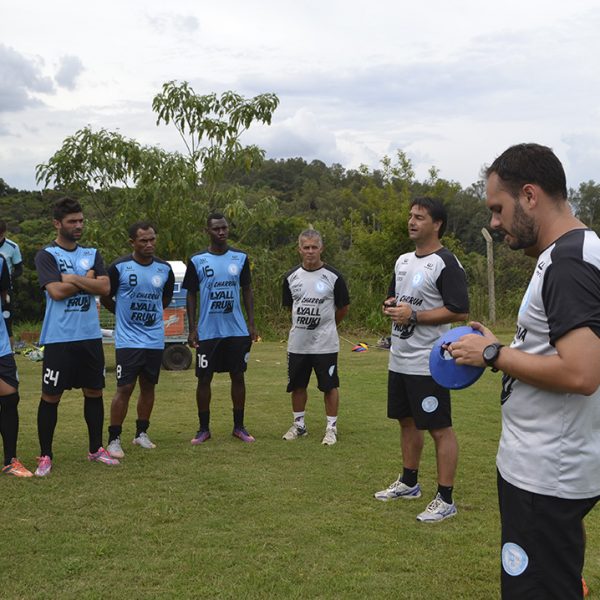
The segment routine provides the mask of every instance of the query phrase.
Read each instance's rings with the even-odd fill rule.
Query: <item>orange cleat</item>
[[[2,468],[2,473],[12,475],[18,477],[32,477],[33,473],[23,466],[21,462],[17,458],[13,458],[9,464]]]
[[[583,596],[585,598],[589,596],[589,589],[586,583],[584,578],[582,577]]]

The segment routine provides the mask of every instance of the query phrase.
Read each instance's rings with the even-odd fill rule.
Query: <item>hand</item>
[[[198,346],[198,337],[197,330],[194,330],[189,333],[188,338],[188,345],[193,348],[197,348]]]
[[[479,322],[470,322],[469,325],[474,329],[479,331],[484,335],[467,334],[445,348],[455,360],[456,364],[483,367],[487,366],[483,358],[483,351],[486,346],[499,341],[491,331]]]
[[[94,269],[89,269],[91,270],[88,270],[85,276],[85,277],[95,279],[96,277]]]
[[[253,342],[257,341],[258,337],[258,334],[256,329],[254,325],[250,325],[248,326],[249,332],[249,334]]]
[[[390,317],[393,321],[401,325],[405,325],[409,323],[409,320],[412,314],[412,308],[409,304],[405,303],[401,303],[396,306],[396,305],[389,306],[384,304],[384,308],[383,311],[385,315]]]

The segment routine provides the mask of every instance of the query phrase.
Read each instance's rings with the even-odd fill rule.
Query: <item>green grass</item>
[[[194,372],[162,372],[150,434],[159,447],[150,452],[124,444],[127,455],[119,468],[87,463],[87,438],[80,393],[68,392],[61,403],[55,442],[55,468],[49,478],[22,480],[0,477],[0,558],[0,597],[5,598],[317,598],[416,598],[486,599],[499,597],[499,529],[495,489],[495,452],[500,429],[499,374],[487,373],[473,388],[453,394],[454,419],[461,450],[456,490],[458,517],[439,524],[418,524],[415,517],[435,493],[436,479],[432,441],[427,440],[420,473],[425,496],[417,501],[377,502],[371,495],[394,480],[400,468],[398,425],[386,418],[387,352],[375,349],[355,354],[344,341],[340,355],[341,390],[340,442],[331,449],[320,445],[325,423],[322,398],[311,381],[307,419],[310,436],[292,443],[280,440],[291,422],[290,401],[286,392],[286,352],[284,344],[265,342],[254,345],[247,375],[248,398],[246,423],[258,442],[247,446],[232,437],[228,376],[216,375],[213,387],[212,440],[198,448],[188,444],[197,427]],[[17,356],[21,380],[19,456],[30,469],[38,452],[36,427],[41,365]],[[600,512],[597,508],[587,519],[588,548],[585,574],[593,594],[600,590]],[[110,346],[107,351],[106,411],[114,389],[114,360]],[[133,437],[135,410],[133,402],[123,430],[125,442]]]

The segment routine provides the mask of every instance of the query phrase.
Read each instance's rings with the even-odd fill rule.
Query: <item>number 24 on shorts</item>
[[[44,384],[48,385],[51,381],[55,388],[58,384],[58,382],[60,371],[55,371],[49,368],[47,368],[44,374],[43,379]]]

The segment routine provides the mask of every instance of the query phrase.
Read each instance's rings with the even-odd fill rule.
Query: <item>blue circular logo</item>
[[[439,404],[438,399],[434,396],[429,396],[424,398],[422,402],[422,408],[424,412],[428,413],[432,413],[437,409]]]
[[[518,545],[514,543],[508,542],[502,546],[502,565],[505,572],[511,576],[519,576],[526,570],[529,561],[527,553]]]
[[[413,277],[412,282],[413,287],[418,287],[423,283],[424,277],[422,273],[421,272],[417,272]]]

